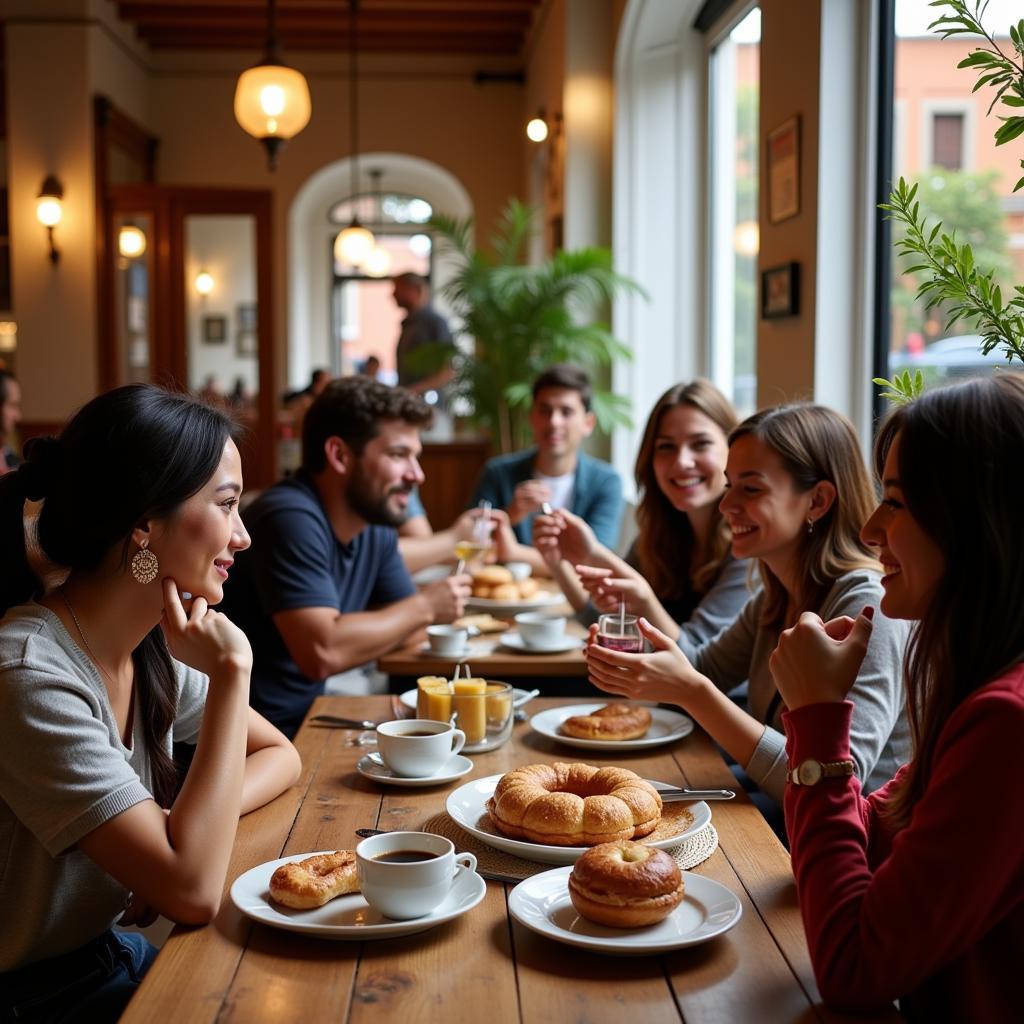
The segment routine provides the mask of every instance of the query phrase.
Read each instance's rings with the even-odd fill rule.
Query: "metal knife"
[[[679,788],[675,789],[659,789],[658,792],[663,802],[673,802],[711,800],[729,800],[734,799],[736,795],[735,791],[723,789],[692,789]]]

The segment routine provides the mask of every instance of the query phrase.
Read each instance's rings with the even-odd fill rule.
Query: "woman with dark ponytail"
[[[218,909],[239,815],[268,802],[293,783],[301,770],[298,755],[285,738],[247,705],[252,652],[245,635],[216,610],[234,553],[250,544],[236,509],[243,482],[230,422],[223,414],[188,397],[145,385],[129,385],[101,395],[82,408],[58,437],[30,441],[21,468],[0,478],[0,896],[0,1018],[34,1020],[116,1020],[156,951],[140,935],[112,932],[111,924],[143,924],[160,913],[180,923],[206,924]],[[36,525],[39,554],[67,577],[46,591],[39,568],[26,552],[25,501],[42,501]],[[197,743],[195,758],[179,790],[170,751],[172,740]]]

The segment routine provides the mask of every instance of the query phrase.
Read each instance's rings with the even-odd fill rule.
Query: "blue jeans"
[[[27,1022],[52,1024],[78,1022],[93,1024],[117,1021],[159,951],[140,934],[116,932],[111,930],[80,948],[0,975],[0,1019],[4,1022]]]

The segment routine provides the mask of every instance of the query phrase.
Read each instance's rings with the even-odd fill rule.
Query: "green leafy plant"
[[[437,216],[431,226],[441,246],[455,258],[456,271],[444,292],[471,342],[472,351],[423,352],[436,368],[439,358],[451,360],[456,374],[451,389],[470,411],[468,418],[491,431],[494,444],[502,452],[517,450],[529,441],[527,418],[533,379],[554,363],[567,362],[592,370],[609,365],[615,359],[632,359],[632,353],[597,317],[619,291],[643,292],[634,281],[613,271],[610,251],[599,247],[560,252],[540,264],[525,264],[526,249],[534,229],[536,210],[511,199],[500,219],[488,253],[473,250],[472,221]],[[595,387],[593,406],[601,430],[629,423],[629,399]]]
[[[971,244],[958,242],[955,231],[945,232],[941,220],[931,226],[921,212],[917,184],[909,185],[902,177],[886,204],[880,205],[903,230],[895,245],[900,255],[912,261],[906,272],[924,275],[916,291],[928,310],[940,306],[946,315],[946,329],[961,319],[971,323],[982,338],[981,351],[986,354],[999,345],[1003,345],[1008,361],[1024,360],[1024,286],[1016,285],[1012,296],[1005,299],[1001,288],[994,280],[995,269],[978,267]],[[976,0],[971,6],[964,0],[933,0],[930,6],[948,10],[929,26],[946,38],[957,35],[980,36],[984,42],[958,64],[959,68],[976,68],[979,73],[973,92],[985,86],[996,88],[989,112],[999,104],[1000,127],[994,132],[997,147],[1024,135],[1024,116],[1015,112],[1024,108],[1024,19],[1008,29],[1012,52],[1006,52],[981,24],[987,2]],[[905,374],[890,381],[877,377],[874,382],[889,389],[882,397],[906,400],[923,389],[923,381]],[[1024,187],[1024,176],[1015,183],[1014,193]]]

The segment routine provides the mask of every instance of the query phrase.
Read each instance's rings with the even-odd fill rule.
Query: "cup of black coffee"
[[[462,872],[475,870],[477,862],[472,853],[455,854],[454,844],[445,837],[423,832],[388,832],[365,839],[356,846],[357,870],[361,891],[368,904],[387,917],[402,920],[422,917],[430,913],[443,902],[454,882]]]

